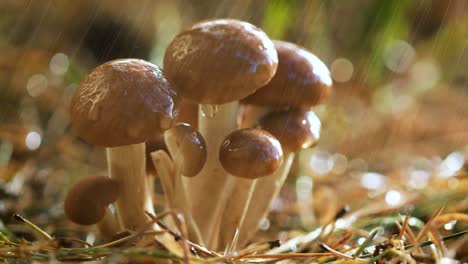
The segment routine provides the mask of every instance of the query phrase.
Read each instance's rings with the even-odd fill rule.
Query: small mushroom
[[[119,218],[125,229],[136,230],[143,227],[150,219],[145,212],[154,213],[152,200],[148,187],[145,171],[145,141],[166,130],[172,125],[177,101],[176,93],[169,84],[158,67],[148,62],[138,59],[121,59],[108,62],[94,69],[80,84],[72,98],[71,105],[71,118],[74,127],[80,137],[92,144],[106,147],[110,177],[119,181],[122,187],[122,193],[116,204]]]
[[[220,236],[222,246],[230,245],[230,248],[234,250],[237,245],[237,238],[242,232],[247,213],[252,203],[256,203],[256,196],[255,192],[256,186],[261,189],[262,185],[258,185],[258,181],[275,173],[280,167],[283,161],[283,152],[279,141],[272,135],[266,131],[258,128],[247,128],[233,131],[225,140],[220,148],[219,157],[221,163],[226,171],[233,175],[241,178],[228,194],[229,198],[226,200],[234,199],[238,201],[236,204],[229,203],[228,206],[234,206],[225,208],[222,221],[222,232]],[[243,191],[232,191],[237,189],[236,188]]]
[[[177,112],[175,118],[175,123],[184,123],[191,124],[189,125],[197,130],[198,124],[198,104],[196,104],[187,100],[181,100],[178,106]],[[164,135],[157,132],[155,136],[146,141],[146,172],[151,176],[159,175],[158,174],[153,165],[151,158],[150,153],[155,151],[160,150],[168,151],[166,144],[164,141]]]
[[[310,52],[294,44],[281,41],[274,41],[275,47],[278,53],[278,68],[272,80],[254,93],[243,100],[243,103],[273,107],[311,107],[323,103],[330,97],[332,88],[332,80],[328,68],[320,59]]]
[[[280,166],[283,160],[283,153],[280,144],[276,138],[269,133],[261,129],[253,128],[242,129],[237,130],[228,135],[222,145],[219,152],[219,159],[224,169],[231,174],[238,177],[250,179],[254,179],[270,175],[276,171]]]
[[[176,167],[179,168],[183,175],[189,177],[193,177],[199,173],[204,165],[207,157],[205,140],[199,132],[191,127],[189,124],[184,123],[180,123],[166,131],[164,135],[165,141]]]
[[[268,114],[262,118],[259,122],[260,127],[275,136],[280,142],[285,153],[297,152],[303,149],[315,146],[318,142],[320,135],[320,131],[321,123],[319,119],[313,111],[305,109],[289,109],[291,110],[276,111]]]
[[[182,182],[182,176],[193,177],[197,175],[202,169],[206,161],[207,156],[205,140],[198,131],[188,124],[184,123],[179,123],[164,133],[164,141],[171,156],[170,158],[165,150],[158,150],[151,153],[151,158],[161,180],[166,200],[166,205],[167,209],[177,209],[182,211],[187,219],[190,235],[194,239],[202,243],[203,239],[189,209],[186,194],[186,188]]]
[[[120,195],[120,189],[119,182],[104,176],[90,176],[79,179],[70,189],[65,199],[64,206],[64,212],[68,219],[77,224],[82,225],[89,225],[98,224],[98,227],[105,238],[110,238],[119,231],[119,227],[108,207],[112,203],[116,201]]]

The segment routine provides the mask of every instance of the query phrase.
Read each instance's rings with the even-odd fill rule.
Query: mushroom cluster
[[[84,79],[73,96],[71,114],[73,124],[79,136],[91,144],[106,147],[110,181],[93,178],[72,188],[69,195],[79,198],[67,198],[69,208],[83,210],[91,204],[83,197],[94,181],[101,188],[118,189],[118,195],[101,199],[98,208],[102,215],[92,221],[77,222],[76,211],[67,213],[71,220],[81,224],[96,224],[105,215],[114,216],[110,213],[104,214],[107,204],[115,201],[116,228],[135,231],[151,221],[147,213],[154,214],[151,189],[146,175],[145,142],[156,138],[163,139],[166,147],[152,152],[150,156],[164,189],[167,208],[181,210],[189,224],[189,238],[213,250],[233,249],[248,242],[282,186],[290,169],[295,153],[315,145],[319,139],[320,121],[310,108],[322,103],[330,96],[332,82],[327,68],[315,55],[291,43],[270,40],[262,30],[246,22],[229,19],[219,19],[198,23],[177,35],[167,47],[164,58],[164,71],[146,61],[135,59],[122,59],[108,62],[96,68]],[[180,251],[181,245],[164,235],[155,238],[172,251]],[[184,104],[189,114],[183,114]]]

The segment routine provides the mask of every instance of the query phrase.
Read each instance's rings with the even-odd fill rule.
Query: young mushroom
[[[326,102],[331,95],[332,87],[332,80],[328,68],[320,59],[310,52],[292,43],[274,40],[274,44],[277,51],[279,64],[276,72],[272,80],[266,85],[254,93],[243,100],[243,103],[253,105],[271,107],[295,107],[308,108]]]
[[[205,140],[201,134],[191,126],[185,123],[180,123],[165,132],[164,138],[175,165],[182,173],[185,177],[193,177],[200,172],[206,161],[207,156]]]
[[[276,138],[266,131],[258,128],[245,128],[233,132],[227,136],[220,149],[219,154],[219,159],[224,169],[232,175],[242,178],[243,182],[250,184],[250,188],[246,199],[243,197],[236,197],[237,193],[233,192],[230,198],[235,199],[237,198],[239,202],[237,206],[245,209],[238,215],[231,215],[232,217],[222,222],[223,226],[236,227],[235,229],[224,229],[220,235],[221,245],[226,246],[230,245],[231,250],[236,247],[236,241],[239,236],[249,207],[252,202],[255,203],[254,191],[257,183],[256,179],[271,175],[277,171],[283,162],[283,152],[280,143]]]
[[[257,201],[249,207],[243,227],[244,232],[240,233],[239,243],[244,244],[252,237],[261,221],[266,216],[273,201],[277,196],[287,177],[295,154],[300,152],[301,150],[313,147],[319,142],[321,123],[319,119],[313,111],[305,109],[291,109],[276,112],[272,112],[263,117],[259,122],[260,127],[269,132],[278,139],[284,152],[286,166],[282,166],[276,174],[259,179],[257,185],[261,188],[256,188],[252,200]]]
[[[70,189],[65,199],[64,206],[64,212],[68,219],[77,224],[82,225],[90,225],[97,224],[99,230],[101,234],[106,240],[111,238],[121,230],[116,220],[110,211],[108,206],[112,203],[116,201],[120,194],[120,189],[119,182],[104,176],[90,176],[79,179]]]
[[[150,219],[146,213],[154,214],[154,209],[145,174],[145,141],[166,130],[172,125],[177,101],[176,93],[169,84],[158,67],[148,62],[138,59],[121,59],[112,61],[99,66],[86,76],[73,95],[71,103],[71,117],[73,125],[79,136],[89,143],[106,148],[108,163],[109,177],[119,182],[121,187],[121,194],[116,203],[117,216],[123,228],[135,231],[146,226]],[[167,241],[166,246],[173,242],[168,234],[157,238]]]
[[[185,100],[181,100],[178,107],[175,119],[175,123],[182,123],[191,124],[189,125],[197,130],[198,118],[198,105],[189,101]],[[151,153],[158,150],[163,150],[168,151],[164,138],[164,135],[157,133],[154,138],[150,138],[146,143],[146,170],[150,177],[158,174],[154,167],[150,154]]]
[[[179,123],[164,133],[164,139],[166,143],[167,149],[171,156],[170,158],[165,150],[158,150],[151,153],[151,159],[160,176],[163,187],[168,209],[178,209],[185,213],[185,217],[189,220],[189,230],[192,236],[201,242],[203,241],[198,229],[192,218],[191,211],[188,207],[185,188],[182,183],[182,176],[193,177],[200,172],[206,161],[207,156],[205,140],[200,133],[187,123]]]
[[[187,197],[193,208],[193,216],[199,227],[204,240],[209,242],[208,248],[216,248],[216,239],[210,236],[219,234],[213,224],[222,213],[228,189],[236,180],[225,171],[218,160],[218,151],[225,137],[231,132],[237,129],[238,109],[239,105],[238,101],[252,93],[265,84],[273,77],[277,66],[277,55],[272,42],[262,30],[248,23],[235,20],[219,19],[199,23],[177,35],[167,48],[164,58],[164,71],[168,78],[183,98],[199,104],[198,119],[198,127],[200,132],[206,140],[207,150],[207,161],[201,172],[196,177],[190,178],[185,177],[181,180],[187,188]],[[230,180],[232,184],[226,184]]]
[[[247,128],[234,131],[226,137],[219,151],[219,159],[224,169],[231,174],[238,177],[249,179],[255,179],[269,175],[275,172],[281,165],[283,158],[283,153],[280,144],[276,138],[266,131],[254,128]]]
[[[159,150],[155,151],[150,154],[154,165],[159,174],[167,200],[168,208],[174,208],[183,209],[187,208],[186,203],[183,198],[185,197],[185,191],[179,176],[193,177],[200,172],[206,161],[207,156],[205,140],[201,134],[187,123],[179,123],[164,133],[164,140],[171,158],[165,150]]]
[[[249,208],[242,232],[240,232],[239,242],[240,246],[247,241],[257,229],[257,225],[267,210],[272,201],[279,191],[289,171],[296,152],[303,147],[309,145],[312,141],[315,145],[321,123],[314,114],[306,110],[329,99],[331,93],[332,81],[326,65],[310,52],[294,44],[281,41],[274,41],[279,61],[278,68],[272,80],[253,94],[242,100],[244,104],[241,125],[243,127],[249,127],[257,125],[260,118],[273,111],[280,109],[291,109],[291,112],[282,112],[273,114],[262,122],[262,128],[268,131],[278,138],[283,148],[285,158],[281,168],[273,175],[258,180],[254,193],[255,201]],[[226,207],[230,214],[224,214],[223,222],[229,222],[231,218],[243,214],[244,208],[239,207],[240,202],[238,197],[247,197],[249,186],[240,186],[233,192],[240,195],[235,199],[230,199]],[[310,135],[310,139],[292,136],[301,131]],[[225,229],[231,229],[236,228],[225,224]],[[226,243],[232,238],[226,237],[222,240]],[[311,133],[314,128],[317,133]],[[301,121],[305,122],[303,127]],[[309,125],[311,130],[307,131]]]
[[[293,108],[288,110],[276,111],[271,112],[259,120],[259,124],[261,128],[269,132],[279,140],[285,153],[294,153],[307,148],[315,146],[318,142],[320,135],[321,122],[312,110],[296,108]]]

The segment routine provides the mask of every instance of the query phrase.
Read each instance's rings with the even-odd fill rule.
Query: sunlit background
[[[460,199],[462,212],[468,209],[466,183],[461,183],[466,176],[468,155],[468,0],[431,1],[425,0],[369,1],[309,0],[243,0],[239,1],[219,0],[130,1],[116,0],[95,1],[23,0],[2,0],[0,4],[0,167],[1,189],[0,214],[6,223],[13,211],[21,211],[44,224],[58,222],[63,217],[59,202],[69,185],[77,177],[94,173],[105,173],[105,159],[101,148],[93,148],[76,138],[70,127],[68,108],[70,96],[81,79],[92,67],[111,59],[127,57],[144,58],[160,66],[166,46],[179,31],[200,20],[226,17],[246,20],[260,27],[273,39],[282,39],[302,45],[314,53],[328,65],[334,82],[334,94],[327,104],[315,108],[323,124],[321,140],[316,148],[304,151],[297,160],[286,187],[273,206],[273,217],[263,222],[260,229],[277,231],[298,226],[305,228],[329,221],[346,203],[356,209],[379,200],[391,208],[423,199],[431,199],[431,206],[416,207],[427,214],[453,199]],[[456,228],[456,221],[444,227],[448,230]]]

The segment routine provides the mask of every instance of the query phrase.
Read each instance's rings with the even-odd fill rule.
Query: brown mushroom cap
[[[272,112],[263,117],[259,122],[261,128],[267,131],[277,138],[281,144],[284,152],[296,152],[309,147],[315,146],[318,142],[320,135],[321,122],[320,121],[313,111],[305,109],[291,109],[289,110]]]
[[[197,103],[212,104],[220,104],[242,99],[270,81],[276,71],[278,60],[276,51],[272,42],[263,31],[249,23],[230,19],[219,19],[199,23],[176,36],[166,50],[164,58],[164,71],[171,83],[183,97]]]
[[[313,54],[306,50],[294,44],[280,41],[274,41],[278,56],[279,61],[278,68],[274,77],[268,84],[258,90],[253,94],[243,100],[244,103],[258,105],[282,107],[290,106],[297,107],[310,107],[325,102],[331,94],[332,82],[328,68],[322,61]]]
[[[276,171],[281,166],[283,159],[283,152],[280,143],[276,138],[266,131],[256,128],[247,128],[234,131],[226,137],[220,149],[219,156],[220,161],[224,169],[229,173],[235,176],[251,179],[255,179],[261,177],[270,175]]]
[[[111,203],[116,201],[120,193],[119,188],[119,184],[116,180],[103,176],[89,176],[78,180],[70,189],[66,197],[64,204],[64,211],[68,219],[77,224],[84,225],[89,225],[98,223],[104,216],[106,207]]]
[[[108,62],[96,68],[83,80],[73,96],[71,103],[71,118],[74,126],[79,136],[90,143],[100,146],[111,147],[140,143],[169,128],[173,120],[176,107],[176,93],[169,84],[158,67],[148,62],[138,59],[121,59]]]
[[[164,135],[166,142],[170,142],[178,148],[170,152],[172,153],[170,154],[181,155],[180,157],[171,157],[176,161],[180,160],[181,164],[175,164],[181,166],[181,170],[184,176],[192,177],[198,174],[201,170],[206,162],[207,156],[206,144],[204,138],[199,132],[189,125],[185,123],[180,123],[166,131]],[[169,149],[171,148],[171,144],[167,143]]]

